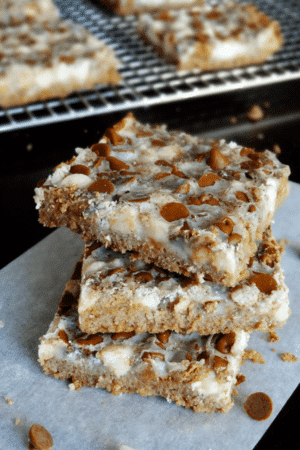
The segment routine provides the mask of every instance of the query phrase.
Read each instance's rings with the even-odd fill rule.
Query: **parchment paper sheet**
[[[50,431],[54,440],[54,450],[118,450],[123,443],[137,450],[221,450],[234,449],[249,450],[253,448],[300,382],[300,361],[292,364],[283,362],[278,355],[289,350],[300,359],[300,312],[299,303],[300,281],[300,186],[291,182],[291,194],[276,214],[273,229],[276,239],[289,239],[282,262],[290,292],[290,304],[292,314],[284,328],[278,331],[281,340],[273,344],[268,342],[268,334],[257,332],[252,333],[248,348],[252,348],[262,353],[267,362],[263,365],[247,361],[240,369],[247,381],[238,387],[239,394],[235,398],[235,407],[227,414],[197,414],[160,398],[150,398],[126,394],[114,396],[101,389],[84,388],[78,391],[69,391],[67,382],[44,374],[37,360],[37,351],[39,339],[47,330],[56,310],[65,284],[69,279],[83,246],[81,239],[66,229],[59,229],[2,270],[0,276],[0,448],[7,450],[28,449],[28,430],[33,423],[40,423]],[[250,419],[243,410],[243,403],[250,394],[261,390],[271,396],[274,404],[274,411],[270,419],[260,422]],[[5,401],[4,395],[15,401],[10,405]],[[18,417],[21,421],[19,425],[14,424]]]

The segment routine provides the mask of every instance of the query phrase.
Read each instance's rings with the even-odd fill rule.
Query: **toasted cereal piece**
[[[65,20],[59,19],[51,22],[33,23],[23,23],[17,26],[0,27],[0,105],[5,108],[55,97],[65,97],[74,91],[82,89],[89,89],[100,83],[117,84],[121,78],[117,70],[118,62],[113,50],[93,35],[81,25]]]
[[[32,23],[34,21],[44,21],[55,20],[59,18],[59,11],[55,3],[51,0],[1,0],[0,17],[0,26],[15,26],[20,24],[24,22]]]
[[[121,15],[138,14],[145,12],[154,11],[165,11],[169,9],[174,9],[191,7],[195,5],[203,5],[203,0],[155,0],[154,2],[150,2],[146,0],[99,0],[101,4],[111,9],[116,13]]]
[[[140,14],[137,28],[138,32],[147,43],[151,43],[162,56],[172,63],[176,64],[178,69],[190,70],[198,68],[204,71],[224,69],[262,63],[278,50],[284,44],[279,24],[260,12],[254,5],[228,1],[214,5],[206,1],[203,6],[179,10],[171,10],[166,13]]]
[[[96,243],[86,246],[82,262],[81,289],[78,308],[79,316],[79,325],[82,331],[93,334],[97,332],[141,332],[160,333],[170,330],[182,333],[190,333],[196,331],[203,335],[219,333],[228,333],[233,330],[242,329],[248,332],[257,329],[267,332],[283,326],[290,314],[288,294],[288,289],[284,282],[284,274],[280,264],[280,254],[278,246],[269,229],[264,235],[257,252],[248,267],[249,276],[232,289],[196,276],[188,277],[166,271],[138,260],[131,261],[129,252],[124,254],[107,249]]]
[[[225,413],[234,405],[231,395],[238,374],[242,356],[247,344],[249,334],[243,331],[202,337],[199,333],[184,335],[173,332],[165,333],[164,338],[160,335],[146,333],[88,334],[82,333],[78,326],[77,302],[79,291],[79,281],[73,278],[67,285],[55,317],[47,333],[42,337],[39,347],[39,361],[45,373],[63,379],[71,379],[76,389],[86,386],[104,388],[114,394],[129,393],[138,393],[143,396],[161,396],[197,412],[211,412],[220,411]]]
[[[85,240],[95,240],[119,252],[134,251],[132,257],[187,276],[202,272],[213,281],[232,287],[248,275],[247,265],[257,249],[256,241],[262,239],[262,233],[272,222],[275,211],[285,199],[289,192],[288,177],[290,173],[289,167],[280,163],[274,153],[269,151],[260,152],[221,140],[202,139],[179,131],[168,131],[165,126],[155,126],[141,125],[130,112],[122,121],[107,130],[100,142],[85,149],[76,149],[77,155],[69,162],[60,164],[49,177],[36,188],[35,199],[41,223],[50,227],[67,226],[74,231],[82,234]]]

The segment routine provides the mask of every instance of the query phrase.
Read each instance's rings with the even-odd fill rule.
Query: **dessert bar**
[[[170,62],[176,64],[178,69],[189,70],[198,68],[204,71],[233,68],[253,64],[263,63],[282,46],[283,40],[279,24],[262,13],[253,4],[245,4],[237,2],[225,1],[215,5],[206,1],[202,6],[186,9],[140,14],[137,29],[140,35],[147,43],[151,43],[160,54]]]
[[[169,332],[158,334],[141,333],[85,334],[78,327],[77,303],[80,286],[79,280],[80,272],[77,267],[71,281],[67,284],[57,312],[48,332],[42,337],[39,347],[39,361],[45,373],[61,379],[71,379],[76,389],[86,386],[105,388],[114,394],[129,393],[137,393],[143,396],[161,396],[180,405],[190,408],[197,412],[213,412],[220,411],[225,413],[233,406],[232,393],[243,355],[249,337],[248,333],[241,331],[202,337],[197,333],[186,335]]]
[[[248,332],[257,329],[266,332],[283,326],[290,315],[288,293],[288,289],[284,282],[284,274],[280,264],[280,251],[270,229],[265,232],[255,255],[248,265],[249,276],[232,289],[207,280],[202,276],[195,275],[190,278],[158,268],[152,264],[147,264],[138,260],[132,261],[129,252],[122,254],[106,248],[97,243],[86,245],[82,262],[81,290],[78,304],[79,324],[82,331],[93,334],[97,332],[144,332],[157,333],[171,330],[181,333],[198,332],[203,335],[219,333],[228,333],[234,330],[241,329]]]
[[[248,262],[257,250],[256,242],[271,223],[275,212],[289,193],[288,177],[290,173],[289,167],[280,163],[275,154],[269,151],[258,152],[231,142],[203,139],[178,131],[168,131],[164,125],[158,126],[143,125],[131,113],[106,132],[99,142],[86,149],[77,148],[75,156],[69,162],[61,163],[47,179],[40,182],[35,191],[35,200],[40,222],[49,227],[66,226],[79,233],[88,241],[95,240],[119,252],[133,251],[132,257],[187,276],[204,274],[207,280],[233,286],[248,275]]]
[[[144,12],[158,10],[165,10],[175,8],[184,8],[196,5],[201,5],[203,2],[203,0],[157,0],[150,2],[146,0],[98,0],[102,4],[107,7],[113,10],[115,13],[124,15],[133,14],[138,14]]]
[[[82,26],[66,20],[58,19],[50,22],[36,22],[32,23],[24,22],[16,26],[8,26],[0,28],[0,105],[5,108],[56,97],[65,97],[75,90],[90,89],[99,83],[117,84],[121,79],[118,70],[119,63],[112,49],[108,47],[105,43],[94,36]]]

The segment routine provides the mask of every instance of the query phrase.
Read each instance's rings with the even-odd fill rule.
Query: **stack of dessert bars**
[[[160,396],[198,412],[228,411],[233,405],[232,395],[239,380],[239,367],[251,332],[255,330],[266,332],[282,327],[290,314],[288,292],[280,262],[280,247],[272,235],[271,224],[276,210],[283,202],[288,194],[289,167],[280,163],[271,151],[257,152],[231,142],[203,139],[178,131],[169,131],[165,125],[150,126],[138,122],[132,113],[128,113],[119,123],[106,130],[100,141],[85,149],[77,148],[75,155],[69,162],[59,164],[47,179],[40,182],[34,193],[41,223],[50,227],[66,226],[83,237],[85,244],[83,254],[66,286],[54,319],[39,345],[39,360],[45,373],[61,379],[71,379],[73,389],[87,385],[106,389],[114,394],[135,393],[145,396]]]

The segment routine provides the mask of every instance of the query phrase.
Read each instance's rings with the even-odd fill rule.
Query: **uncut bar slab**
[[[198,412],[228,412],[233,405],[232,392],[239,370],[242,357],[248,341],[249,335],[243,331],[226,335],[222,334],[202,337],[197,333],[186,335],[177,334],[173,332],[160,334],[141,333],[99,334],[90,335],[82,333],[78,326],[77,301],[79,289],[79,281],[73,278],[67,285],[58,310],[46,334],[42,337],[39,347],[39,361],[45,373],[61,379],[71,379],[76,389],[86,386],[105,388],[114,394],[129,393],[137,393],[143,396],[161,396],[180,405]]]
[[[233,68],[253,64],[261,64],[282,47],[283,40],[279,24],[260,12],[254,5],[227,1],[214,5],[207,2],[202,6],[182,10],[141,14],[139,18],[137,30],[141,37],[148,43],[153,44],[159,54],[171,62],[176,64],[179,70],[189,70],[198,68],[204,71]]]
[[[147,263],[152,262],[165,269],[186,275],[202,272],[210,276],[213,281],[232,287],[247,275],[247,264],[256,251],[256,241],[262,239],[262,234],[272,221],[275,212],[289,193],[288,177],[290,173],[289,167],[280,163],[273,152],[256,153],[237,144],[198,138],[179,131],[168,131],[165,126],[151,126],[140,124],[130,112],[122,121],[106,131],[100,142],[85,149],[76,148],[76,154],[70,161],[60,164],[49,177],[41,182],[35,192],[35,200],[40,222],[49,227],[66,226],[82,235],[85,240],[95,240],[120,252],[134,251],[137,258]]]
[[[104,332],[146,332],[157,333],[171,330],[182,333],[198,332],[203,335],[228,332],[239,329],[249,332],[258,329],[266,332],[283,326],[290,314],[289,306],[288,289],[284,282],[284,274],[280,264],[280,250],[270,230],[264,233],[263,240],[259,243],[257,253],[248,266],[249,276],[232,289],[196,276],[190,278],[166,271],[137,260],[132,261],[129,253],[123,254],[101,247],[95,243],[86,247],[82,261],[81,288],[78,310],[79,314],[79,325],[82,331],[89,333]]]
[[[63,98],[75,91],[86,89],[90,89],[99,84],[117,84],[121,79],[118,70],[119,62],[115,55],[115,52],[81,25],[67,20],[58,19],[53,21],[28,23],[24,22],[16,26],[0,27],[0,106],[5,108],[57,97]]]
[[[175,8],[184,8],[196,5],[203,4],[203,0],[157,0],[150,2],[147,0],[98,0],[102,4],[111,9],[116,13],[124,15],[133,14],[139,14],[143,12],[158,10],[165,10]]]

